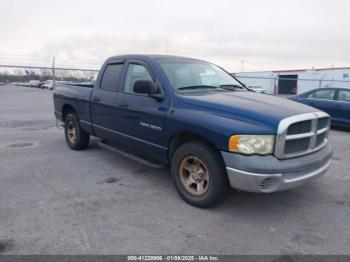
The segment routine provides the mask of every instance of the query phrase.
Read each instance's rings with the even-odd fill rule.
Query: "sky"
[[[350,66],[350,0],[239,0],[123,0],[1,0],[0,17],[0,64],[35,65],[50,65],[53,56],[58,66],[98,69],[107,56],[122,54],[166,54],[193,57],[213,62],[232,72],[249,71],[272,70]]]

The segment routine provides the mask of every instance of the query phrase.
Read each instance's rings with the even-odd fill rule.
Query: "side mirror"
[[[163,99],[163,94],[160,93],[157,87],[152,81],[146,80],[137,80],[134,84],[133,89],[134,93],[146,95],[148,95],[157,99]]]
[[[157,89],[153,82],[146,80],[137,80],[134,84],[133,89],[134,93],[143,94],[147,94],[149,95],[157,93]]]

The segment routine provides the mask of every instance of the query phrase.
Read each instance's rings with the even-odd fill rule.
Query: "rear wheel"
[[[218,152],[208,145],[198,142],[189,142],[179,147],[176,151],[173,157],[171,166],[173,181],[177,191],[182,198],[189,204],[203,208],[215,205],[224,195],[228,186],[227,177],[223,162],[218,154]]]
[[[66,116],[65,123],[65,133],[66,141],[69,147],[74,150],[81,150],[87,148],[88,144],[89,146],[90,135],[83,131],[79,123],[78,117],[75,113],[71,113]]]

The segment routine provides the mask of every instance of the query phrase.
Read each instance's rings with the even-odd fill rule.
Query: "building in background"
[[[259,86],[265,89],[267,94],[279,94],[284,95],[299,94],[313,89],[329,87],[350,88],[350,67],[345,67],[343,68],[332,68],[310,69],[291,70],[273,71],[247,72],[234,73],[233,75],[248,86]]]

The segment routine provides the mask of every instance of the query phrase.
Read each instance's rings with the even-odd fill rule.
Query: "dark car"
[[[309,91],[299,95],[289,97],[289,99],[303,103],[314,107],[322,110],[328,113],[331,117],[332,121],[332,125],[339,126],[350,127],[350,89],[340,88],[322,88]]]

